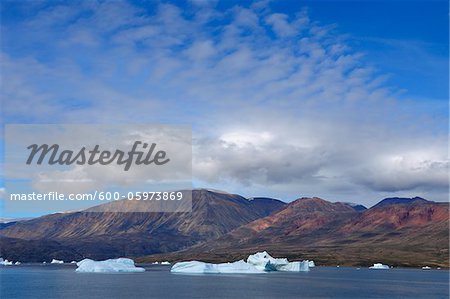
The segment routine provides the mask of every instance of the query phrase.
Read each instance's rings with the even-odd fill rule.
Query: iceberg
[[[83,273],[91,272],[95,273],[116,272],[143,272],[146,270],[140,267],[136,267],[132,259],[124,258],[119,258],[117,259],[110,259],[102,261],[96,261],[89,259],[84,259],[77,263],[78,269],[77,267],[76,272],[85,272]]]
[[[163,265],[170,265],[170,262],[166,261],[164,261],[159,264]]]
[[[71,261],[71,264],[76,264],[78,262],[74,261]]]
[[[258,252],[254,254],[249,256],[247,259],[247,263],[254,265],[256,268],[261,270],[268,271],[275,271],[280,267],[289,264],[288,260],[285,258],[274,258],[269,255],[266,251],[262,252]]]
[[[183,273],[206,274],[222,274],[245,273],[264,273],[264,271],[258,269],[252,265],[247,263],[243,260],[239,260],[239,261],[228,263],[215,264],[198,261],[179,262],[172,266],[171,271],[173,273]]]
[[[370,269],[389,269],[389,266],[388,265],[384,265],[380,263],[377,263],[373,264],[374,265],[368,268]]]
[[[247,263],[254,265],[257,269],[265,271],[285,271],[294,272],[305,271],[309,271],[309,261],[303,261],[289,262],[287,258],[274,258],[265,251],[263,252],[259,252],[255,254],[251,255],[247,258]]]
[[[54,264],[63,264],[64,262],[65,261],[55,259],[51,259],[53,260],[49,263]]]
[[[422,266],[422,270],[429,270],[432,268],[428,266],[424,266],[423,268]]]
[[[4,265],[5,266],[9,265],[13,265],[13,262],[12,261],[8,261],[6,258],[5,260],[2,258],[0,258],[0,265]]]
[[[152,263],[152,264],[156,264],[156,265],[160,263],[157,261]]]
[[[309,268],[311,268],[315,267],[315,265],[314,261],[308,261]]]
[[[290,262],[285,258],[274,258],[265,251],[263,252],[259,252],[249,256],[246,261],[240,260],[235,262],[227,263],[215,264],[198,261],[179,262],[172,266],[171,272],[176,273],[196,273],[203,274],[248,273],[263,273],[271,271],[277,271],[300,272],[309,271],[310,261],[298,261]]]
[[[17,261],[13,264],[16,265],[20,265],[22,263],[19,261]]]
[[[277,271],[297,272],[304,272],[309,271],[309,261],[298,261],[294,262],[289,262],[288,264],[279,266],[277,267]]]

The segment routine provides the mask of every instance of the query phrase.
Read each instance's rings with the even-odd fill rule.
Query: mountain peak
[[[366,211],[364,210],[368,210],[366,209],[368,208],[363,205],[357,203],[349,202],[343,202],[343,204],[344,204],[351,207],[352,208],[356,211],[361,212]]]

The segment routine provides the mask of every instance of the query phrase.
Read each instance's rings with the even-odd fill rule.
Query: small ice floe
[[[55,259],[51,259],[53,260],[49,263],[54,264],[64,264],[64,261]]]
[[[338,265],[335,267],[339,268],[341,266]]]
[[[310,269],[311,268],[315,267],[315,265],[314,261],[308,261],[308,265]]]
[[[13,264],[16,265],[20,265],[22,263],[19,261],[17,261]]]
[[[437,270],[440,270],[442,268],[438,267]]]
[[[96,261],[89,259],[84,259],[77,263],[78,269],[77,267],[76,272],[91,272],[96,273],[119,272],[143,272],[146,270],[140,267],[136,267],[134,262],[132,259],[124,258],[120,258],[116,259],[110,259],[102,261]]]
[[[250,255],[247,259],[247,261],[241,260],[234,262],[215,264],[196,261],[179,262],[173,265],[170,272],[177,273],[188,273],[211,274],[220,274],[243,273],[253,274],[270,272],[271,271],[277,271],[298,272],[309,271],[309,261],[300,261],[290,262],[285,258],[273,258],[265,251]]]
[[[160,263],[162,264],[160,265],[170,265],[170,262],[166,261],[164,261]]]
[[[155,262],[151,263],[157,265],[160,263],[157,261]]]
[[[421,270],[431,270],[431,267],[427,266],[425,266],[421,268],[423,269]]]
[[[72,264],[76,264],[78,262],[74,261],[69,262]]]
[[[389,269],[389,266],[388,265],[384,265],[381,263],[377,263],[373,264],[374,265],[368,268],[370,269]]]
[[[0,265],[4,265],[5,266],[9,265],[13,265],[13,262],[12,261],[8,261],[7,259],[0,258]]]

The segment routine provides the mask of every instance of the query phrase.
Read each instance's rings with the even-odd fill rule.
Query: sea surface
[[[66,299],[79,298],[87,299],[114,298],[136,299],[143,298],[259,298],[397,298],[449,298],[449,270],[394,269],[384,270],[375,270],[340,267],[314,267],[310,272],[292,273],[275,272],[264,274],[190,275],[170,273],[170,266],[156,265],[145,265],[146,272],[138,273],[118,273],[111,274],[89,273],[75,273],[76,265],[19,265],[0,267],[0,299],[29,298],[62,298]]]

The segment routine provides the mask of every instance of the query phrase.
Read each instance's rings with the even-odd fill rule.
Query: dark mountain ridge
[[[406,198],[396,197],[392,197],[390,198],[386,198],[382,200],[372,207],[372,208],[388,206],[389,205],[402,204],[406,204],[421,203],[432,202],[420,197]]]

